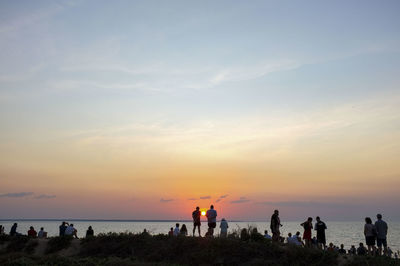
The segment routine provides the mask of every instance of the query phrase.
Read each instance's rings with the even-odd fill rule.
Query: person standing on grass
[[[368,253],[371,255],[375,254],[376,250],[375,244],[376,234],[376,229],[374,225],[373,226],[372,221],[370,217],[366,217],[365,220],[364,233],[366,241],[366,244],[368,248]]]
[[[193,236],[194,236],[196,228],[197,226],[198,230],[199,236],[201,236],[200,228],[201,224],[201,215],[200,208],[198,207],[195,208],[197,209],[193,211],[192,215],[194,227],[193,228]]]
[[[272,236],[272,240],[275,241],[279,241],[280,239],[280,231],[279,229],[282,225],[280,221],[279,215],[279,211],[278,210],[274,210],[274,214],[271,217],[270,228],[273,235]]]
[[[180,230],[179,225],[180,227],[179,223],[176,223],[176,226],[173,232],[174,237],[175,236],[178,236],[180,234]]]
[[[317,232],[317,236],[318,246],[321,248],[325,249],[326,247],[326,242],[325,231],[327,228],[326,224],[322,221],[321,221],[319,216],[317,216],[316,219],[315,229]]]
[[[227,222],[224,217],[221,221],[220,224],[221,233],[220,231],[220,237],[225,238],[227,237],[228,227],[229,227]]]
[[[212,230],[208,230],[212,237],[213,236],[214,230],[216,227],[216,221],[217,213],[215,209],[214,211],[214,207],[215,206],[211,205],[209,210],[207,210],[206,215],[206,216],[208,220],[208,227]]]
[[[384,254],[387,255],[387,236],[388,226],[386,222],[382,220],[382,216],[381,214],[377,214],[377,219],[379,219],[375,222],[375,226],[377,233],[377,243],[379,255],[383,254],[382,253],[382,244],[384,248]]]
[[[306,221],[300,225],[304,228],[303,238],[307,247],[311,247],[312,235],[312,231],[313,227],[312,222],[312,218],[310,217],[308,217],[307,221]]]

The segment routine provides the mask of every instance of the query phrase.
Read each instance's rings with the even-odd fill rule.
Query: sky
[[[361,220],[380,212],[389,220],[400,220],[400,16],[400,1],[392,1],[256,1],[4,1],[0,1],[0,210],[0,218],[162,219],[190,219],[195,207],[207,208],[213,203],[220,218],[231,220],[268,221],[274,209],[280,210],[282,220],[301,220],[319,215],[326,220]]]

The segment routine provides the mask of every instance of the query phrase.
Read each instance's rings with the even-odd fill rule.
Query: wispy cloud
[[[38,199],[49,199],[56,198],[56,195],[41,194],[41,195],[36,196],[33,198]]]
[[[196,198],[190,198],[187,200],[192,201],[194,201],[198,199]]]
[[[245,197],[240,197],[240,199],[231,201],[230,203],[233,204],[237,204],[246,203],[250,201],[250,200]]]
[[[211,196],[201,196],[200,199],[211,199]]]
[[[279,207],[300,207],[321,208],[340,208],[352,206],[351,207],[363,206],[362,205],[350,202],[343,203],[341,202],[328,202],[320,201],[322,202],[314,201],[264,201],[262,202],[257,202],[254,204],[262,204],[274,206]]]
[[[175,200],[173,199],[167,199],[161,198],[160,201],[162,203],[167,203]]]
[[[228,194],[224,194],[226,195],[221,195],[216,201],[217,203],[228,197]]]
[[[17,198],[18,198],[30,196],[34,194],[33,192],[17,192],[15,193],[2,193],[1,192],[0,197]]]

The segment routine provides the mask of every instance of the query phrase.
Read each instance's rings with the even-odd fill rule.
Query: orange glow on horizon
[[[201,216],[205,216],[206,215],[206,211],[201,211]]]

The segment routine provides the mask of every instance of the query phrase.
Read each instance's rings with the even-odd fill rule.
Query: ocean
[[[113,232],[132,232],[137,233],[141,232],[145,229],[151,234],[167,234],[171,227],[175,227],[175,223],[186,224],[190,235],[192,231],[193,226],[191,221],[157,221],[97,220],[66,220],[70,223],[73,223],[78,232],[78,237],[84,237],[88,227],[92,225],[95,234]],[[336,245],[345,244],[345,249],[349,249],[351,245],[357,245],[361,242],[366,243],[363,234],[364,223],[351,221],[343,222],[333,222],[325,221],[328,228],[326,232],[327,243],[333,242]],[[18,225],[17,232],[26,234],[30,226],[33,226],[37,232],[42,227],[48,232],[48,236],[58,236],[58,228],[63,220],[0,220],[0,225],[5,226],[5,232],[8,233],[13,223],[17,221]],[[400,250],[400,222],[387,222],[389,227],[388,238],[388,244],[394,252]],[[240,228],[256,227],[261,234],[265,230],[269,230],[269,222],[254,222],[232,221],[228,221],[230,233],[231,232]],[[281,229],[282,236],[286,236],[290,231],[293,235],[297,231],[303,232],[300,222],[295,222],[283,222],[283,226]],[[203,237],[207,229],[207,223],[202,220],[201,231]],[[217,229],[220,226],[218,222]],[[313,236],[316,234],[314,230]]]

